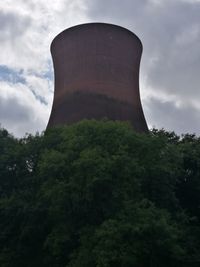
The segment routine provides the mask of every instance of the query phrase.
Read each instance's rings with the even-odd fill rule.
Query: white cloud
[[[72,1],[68,0],[61,0],[50,2],[46,0],[41,1],[35,0],[19,0],[14,3],[12,0],[0,1],[0,50],[4,52],[0,54],[0,59],[1,65],[7,67],[13,77],[9,77],[9,81],[0,83],[0,92],[1,110],[0,123],[9,130],[18,136],[23,135],[27,132],[32,132],[44,130],[48,121],[49,116],[52,103],[53,93],[53,70],[50,52],[50,44],[53,38],[61,31],[79,22],[83,22],[85,18],[83,12],[85,8],[83,1],[77,0]],[[19,77],[24,80],[24,83],[15,82]]]
[[[45,129],[52,104],[53,78],[53,68],[49,49],[51,41],[59,32],[73,25],[94,21],[107,22],[127,27],[139,36],[143,43],[144,51],[142,59],[140,80],[141,84],[141,96],[146,117],[149,125],[161,126],[179,131],[197,131],[199,118],[200,94],[199,86],[200,82],[199,70],[200,66],[200,26],[199,22],[200,6],[200,0],[126,0],[122,1],[118,0],[59,0],[50,2],[49,0],[16,0],[5,0],[0,2],[0,59],[1,65],[6,66],[14,78],[4,81],[5,73],[0,74],[0,91],[1,111],[0,122],[7,128],[18,135],[23,135],[25,131],[32,132]],[[177,125],[175,120],[185,116],[189,119],[185,123]],[[19,110],[21,115],[24,111],[26,115],[16,124],[16,117]],[[170,115],[172,111],[182,115],[178,117]],[[12,108],[8,107],[12,104]]]
[[[6,82],[0,82],[0,89],[1,93],[0,98],[0,116],[1,126],[6,127],[9,131],[13,133],[17,136],[23,136],[26,132],[31,133],[35,133],[36,131],[40,131],[44,130],[44,124],[48,119],[50,110],[46,108],[44,104],[37,100],[37,99],[27,86],[20,83],[16,84]]]

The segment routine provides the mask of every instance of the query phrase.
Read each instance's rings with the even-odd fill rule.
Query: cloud
[[[122,5],[120,0],[103,1],[93,0],[88,0],[88,13],[89,17],[96,21],[103,21],[121,25],[128,28],[138,35],[142,41],[144,49],[141,65],[141,74],[140,78],[141,86],[141,96],[143,100],[144,108],[149,126],[153,124],[158,127],[161,125],[158,117],[157,123],[153,115],[158,103],[155,107],[147,100],[151,97],[156,95],[160,110],[159,113],[167,107],[170,108],[170,104],[166,105],[163,103],[168,103],[173,98],[182,102],[186,106],[190,106],[191,108],[181,110],[182,113],[187,111],[186,117],[191,116],[189,122],[182,125],[182,131],[188,130],[189,131],[197,130],[198,121],[192,117],[197,117],[198,110],[191,107],[199,105],[200,95],[200,77],[199,73],[200,67],[200,25],[199,21],[200,5],[200,1],[178,0],[125,0]],[[181,128],[173,124],[173,120],[169,119],[169,123],[165,124],[166,118],[163,122],[163,126],[170,129],[174,127],[178,132]],[[175,112],[180,114],[180,110],[172,109]]]
[[[25,80],[22,75],[23,73],[23,71],[22,70],[16,71],[7,67],[8,66],[0,65],[0,81],[5,81],[13,83],[25,83]]]
[[[175,131],[177,134],[188,133],[195,133],[199,135],[200,135],[199,120],[200,122],[200,109],[196,108],[192,105],[187,105],[183,103],[178,103],[174,101],[163,101],[158,98],[153,97],[145,101],[148,107],[148,113],[147,117],[151,117],[151,123],[150,127],[154,127],[167,129],[171,131]]]
[[[18,136],[22,136],[27,132],[35,133],[34,132],[44,130],[47,124],[51,108],[53,96],[53,68],[50,53],[50,45],[53,38],[61,31],[75,24],[79,21],[84,20],[84,16],[82,13],[85,8],[83,1],[77,0],[72,1],[68,0],[64,0],[54,1],[50,4],[48,0],[38,1],[40,0],[18,0],[14,5],[12,0],[0,1],[0,50],[2,51],[0,55],[0,115],[0,123],[9,130]]]
[[[182,132],[197,132],[200,93],[199,87],[200,79],[199,71],[200,67],[200,27],[199,19],[200,9],[200,0],[126,0],[122,1],[118,0],[61,0],[49,2],[49,0],[18,0],[14,5],[12,0],[5,0],[0,2],[0,63],[0,99],[1,109],[0,122],[7,128],[19,136],[26,132],[33,132],[45,129],[51,109],[53,94],[53,67],[49,47],[53,38],[64,29],[77,24],[96,21],[117,24],[125,27],[137,34],[143,43],[144,51],[142,56],[140,81],[141,87],[141,96],[148,125],[163,126],[167,129],[173,129]],[[184,123],[175,123],[175,119],[185,118],[189,119]],[[16,123],[16,116],[22,118]],[[173,117],[171,111],[175,113]]]
[[[48,120],[49,114],[49,109],[46,109],[46,106],[42,102],[37,100],[35,96],[26,85],[20,83],[16,84],[5,82],[0,82],[0,92],[1,90],[0,99],[0,118],[1,126],[6,128],[17,136],[19,137],[24,135],[26,133],[34,133],[37,131],[42,131],[44,128],[44,123]]]
[[[8,40],[12,43],[19,35],[23,35],[26,31],[27,29],[30,25],[31,21],[29,17],[25,15],[21,15],[20,17],[15,13],[8,11],[1,10],[0,13],[0,26],[1,24],[0,33],[1,33],[0,37],[0,41],[7,42]]]

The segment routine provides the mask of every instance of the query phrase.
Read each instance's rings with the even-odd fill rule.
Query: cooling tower
[[[114,120],[130,121],[137,132],[147,132],[148,128],[145,120],[140,100],[139,85],[139,69],[142,50],[142,44],[138,37],[130,31],[119,26],[102,23],[89,23],[75,26],[65,30],[56,36],[51,45],[51,50],[55,74],[55,88],[53,106],[48,125],[49,128],[57,125],[70,124],[86,118],[89,119],[99,119],[106,118]]]

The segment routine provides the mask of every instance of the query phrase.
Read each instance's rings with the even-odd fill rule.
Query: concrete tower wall
[[[75,122],[85,118],[92,119],[108,118],[114,120],[130,121],[137,132],[143,132],[147,131],[147,125],[144,117],[140,100],[139,89],[139,69],[142,50],[142,44],[138,37],[130,31],[115,25],[100,23],[90,23],[76,26],[68,29],[56,36],[51,45],[51,51],[53,59],[55,75],[55,89],[53,105],[48,127]]]

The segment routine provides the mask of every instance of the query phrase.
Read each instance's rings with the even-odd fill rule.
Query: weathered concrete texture
[[[53,105],[48,127],[75,122],[85,118],[92,119],[108,118],[114,120],[130,121],[137,132],[145,132],[148,130],[141,106],[139,91],[139,68],[142,50],[142,44],[138,37],[130,31],[115,25],[100,23],[90,23],[76,26],[68,29],[56,36],[51,45],[51,51],[53,59],[55,74],[55,89]]]

